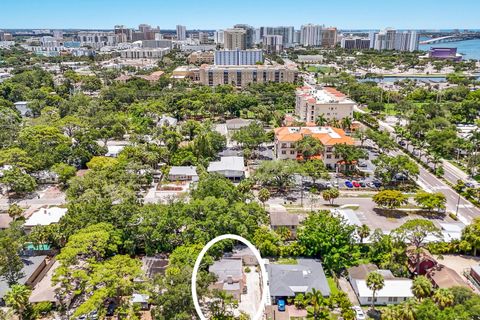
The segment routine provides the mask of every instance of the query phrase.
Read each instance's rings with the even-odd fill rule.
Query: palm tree
[[[370,234],[370,228],[365,224],[360,225],[362,226],[357,227],[356,231],[358,236],[360,237],[360,243],[363,243],[363,239],[367,238]]]
[[[331,119],[330,119],[328,123],[331,126],[336,128],[340,128],[341,126],[341,125],[339,120],[335,118]]]
[[[398,318],[396,319],[407,320],[415,320],[415,314],[414,303],[411,302],[413,301],[407,301],[407,302],[401,305],[402,306],[398,308],[398,312],[397,314]]]
[[[264,188],[263,188],[259,191],[258,196],[260,203],[261,201],[265,210],[265,202],[269,200],[270,196],[270,193],[268,189]]]
[[[440,309],[444,309],[445,308],[453,305],[454,301],[454,296],[450,289],[442,288],[436,290],[433,296],[433,299]]]
[[[436,172],[437,168],[438,165],[441,164],[442,160],[441,156],[437,153],[433,153],[432,155],[431,162],[432,162],[434,166],[433,171]]]
[[[23,314],[25,310],[29,304],[29,299],[31,292],[29,288],[24,285],[16,284],[12,286],[10,291],[6,293],[5,297],[5,302],[7,306],[11,307],[18,316],[20,320],[23,318]]]
[[[390,305],[388,306],[382,310],[381,317],[382,320],[396,320],[400,319],[399,314],[399,310],[400,308],[396,305]]]
[[[327,124],[327,120],[324,115],[325,114],[319,114],[316,119],[315,122],[316,125],[319,126],[325,126]]]
[[[346,117],[342,119],[341,125],[344,130],[349,131],[351,130],[352,123],[353,121],[351,117]]]
[[[432,285],[432,284],[429,280],[429,279],[424,276],[417,276],[414,280],[412,286],[412,291],[414,295],[417,299],[421,300],[427,297],[431,296],[433,290]]]
[[[306,294],[306,300],[310,306],[307,309],[307,319],[312,319],[316,320],[325,319],[329,319],[329,312],[327,308],[325,308],[325,299],[320,291],[313,288],[312,291]]]
[[[371,306],[372,310],[375,310],[375,303],[376,297],[375,297],[378,290],[380,290],[384,287],[385,283],[385,281],[383,275],[375,271],[369,273],[366,280],[366,284],[369,289],[372,290],[372,304]]]

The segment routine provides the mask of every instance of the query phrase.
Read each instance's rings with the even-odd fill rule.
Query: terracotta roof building
[[[280,127],[275,129],[274,152],[276,159],[297,159],[301,158],[301,155],[297,153],[295,145],[299,141],[306,136],[311,136],[314,138],[319,140],[324,147],[324,152],[317,157],[322,159],[328,168],[335,168],[340,160],[340,157],[334,155],[334,149],[335,145],[340,144],[354,145],[354,141],[351,137],[347,136],[342,129],[330,127],[321,127],[307,126],[305,127]]]

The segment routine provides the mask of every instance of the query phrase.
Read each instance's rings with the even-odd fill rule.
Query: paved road
[[[417,182],[420,186],[427,191],[434,192],[441,192],[446,196],[447,200],[446,207],[447,211],[457,213],[460,221],[465,224],[470,224],[473,219],[480,216],[480,209],[476,207],[470,202],[461,196],[446,183],[438,178],[427,170],[421,166],[419,166],[420,172]],[[379,126],[394,135],[394,131],[393,127],[383,121],[379,121]],[[400,148],[395,151],[390,152],[390,155],[401,155],[399,154],[407,155]],[[449,167],[450,179],[455,179],[455,184],[458,179],[454,177],[453,171]],[[357,107],[355,111],[364,113],[365,112]]]

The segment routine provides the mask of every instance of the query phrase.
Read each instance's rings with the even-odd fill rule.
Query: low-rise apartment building
[[[311,136],[320,141],[324,147],[324,151],[322,155],[319,155],[324,162],[327,168],[332,169],[336,168],[341,160],[339,156],[335,156],[334,152],[336,144],[343,144],[354,145],[354,141],[351,137],[347,136],[342,129],[330,127],[320,127],[312,126],[310,127],[280,127],[275,129],[274,154],[276,159],[298,159],[302,156],[296,151],[296,143],[306,136]]]
[[[336,119],[340,120],[347,117],[353,117],[353,111],[356,103],[334,88],[328,87],[323,87],[303,86],[296,89],[296,97],[295,114],[301,121],[308,122],[315,122],[315,121],[319,115],[323,115],[326,119]]]
[[[212,51],[195,51],[197,52],[192,52],[188,57],[188,62],[191,64],[213,64],[214,62],[214,52]]]
[[[251,83],[266,83],[271,82],[282,83],[286,82],[291,83],[297,82],[298,78],[298,69],[292,65],[248,65],[238,66],[216,65],[202,65],[200,68],[200,82],[205,85],[213,86],[229,84],[239,87],[244,87]]]

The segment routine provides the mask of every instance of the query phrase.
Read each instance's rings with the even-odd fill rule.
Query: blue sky
[[[189,29],[201,28],[208,29],[226,28],[236,23],[246,23],[254,26],[269,25],[293,25],[298,28],[302,24],[311,22],[346,29],[375,29],[387,27],[402,29],[430,29],[463,28],[480,29],[480,1],[476,0],[330,0],[242,0],[238,1],[224,0],[53,0],[0,0],[0,28],[112,28],[116,24],[123,24],[132,28],[141,23],[147,23],[165,29],[173,29],[176,24],[184,24]]]

